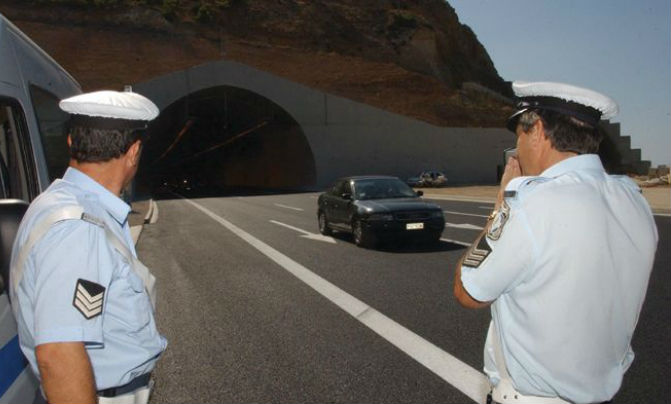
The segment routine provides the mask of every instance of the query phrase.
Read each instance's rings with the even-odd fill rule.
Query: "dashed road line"
[[[485,375],[398,323],[308,269],[215,213],[197,203],[185,198],[187,202],[238,236],[320,294],[428,369],[474,401],[480,403],[484,403],[484,399],[489,389],[489,384]]]
[[[475,197],[465,196],[449,195],[424,194],[423,199],[444,200],[465,202],[488,203],[492,203],[492,204],[496,202],[496,198],[486,197]]]
[[[452,223],[446,222],[444,227],[456,228],[460,229],[473,230],[482,230],[485,228],[480,226],[474,225],[467,223],[459,223],[461,224],[456,223]]]
[[[332,237],[320,234],[312,233],[294,226],[290,225],[274,220],[270,220],[271,223],[282,226],[303,234],[301,237],[314,240],[328,242],[328,243],[337,244],[336,240]]]
[[[276,203],[274,203],[275,206],[287,209],[289,209],[297,211],[304,211],[304,209],[290,206]]]
[[[465,213],[453,211],[449,211],[445,210],[444,213],[451,214],[467,216],[480,217],[485,218],[489,217],[487,215],[473,214],[469,213]]]
[[[460,245],[467,247],[469,247],[473,244],[471,243],[469,243],[451,239],[446,238],[442,238],[439,240],[455,244]]]

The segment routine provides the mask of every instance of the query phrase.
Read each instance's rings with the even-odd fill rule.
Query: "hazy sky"
[[[621,123],[621,134],[632,136],[632,148],[641,148],[643,160],[652,160],[652,166],[671,163],[671,0],[448,0],[449,4],[456,10],[461,23],[470,26],[487,50],[500,76],[506,80],[539,80],[564,82],[597,90],[615,99],[620,107],[620,114],[610,121]]]

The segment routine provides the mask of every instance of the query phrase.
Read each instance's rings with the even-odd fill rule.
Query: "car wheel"
[[[362,224],[360,220],[356,219],[352,225],[352,232],[354,241],[357,246],[367,248],[373,246],[373,241],[371,235],[364,229]]]
[[[329,225],[326,216],[324,212],[319,212],[318,217],[319,232],[323,235],[329,236],[332,235],[332,231],[329,227]]]

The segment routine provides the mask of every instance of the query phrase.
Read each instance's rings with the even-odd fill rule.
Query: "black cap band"
[[[514,133],[520,116],[524,111],[536,109],[554,111],[566,115],[571,116],[597,127],[601,118],[602,112],[594,108],[581,104],[554,97],[537,97],[523,97],[519,98],[516,106],[518,110],[509,118],[506,127]]]
[[[131,120],[82,115],[77,114],[71,116],[70,122],[70,126],[73,127],[77,126],[91,128],[109,130],[115,130],[113,129],[122,130],[126,129],[135,130],[142,130],[147,128],[148,122],[143,120]]]

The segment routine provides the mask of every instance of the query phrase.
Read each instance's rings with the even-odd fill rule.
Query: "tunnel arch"
[[[167,109],[203,90],[222,87],[245,90],[288,114],[309,151],[301,154],[309,164],[309,179],[302,181],[300,188],[322,189],[339,177],[355,174],[384,174],[407,178],[428,167],[447,173],[451,183],[495,183],[497,170],[502,150],[514,143],[514,135],[502,128],[442,128],[320,91],[244,64],[227,60],[219,60],[175,72],[133,85],[133,90],[153,100],[162,112],[159,122],[176,112]],[[154,129],[154,143],[157,137],[175,137],[174,133],[166,135]],[[310,184],[314,175],[314,187]],[[145,163],[151,158],[142,158]]]
[[[191,92],[163,107],[160,115],[149,128],[150,140],[146,143],[141,172],[154,184],[187,185],[191,187],[235,187],[277,189],[306,189],[314,186],[316,182],[315,158],[300,124],[283,108],[266,97],[247,89],[229,85],[218,85]]]

